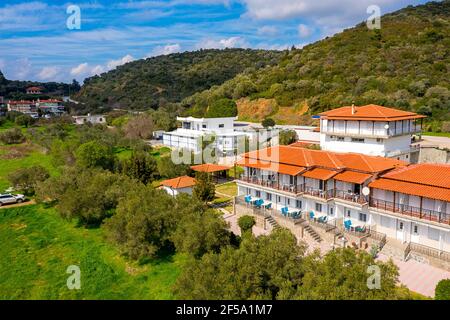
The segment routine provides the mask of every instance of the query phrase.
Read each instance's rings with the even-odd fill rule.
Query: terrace
[[[437,222],[446,224],[450,224],[450,215],[446,213],[407,205],[383,200],[374,198],[370,198],[369,205],[371,207],[404,215],[421,219]]]

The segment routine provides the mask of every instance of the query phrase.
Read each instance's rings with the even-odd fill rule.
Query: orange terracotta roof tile
[[[314,150],[296,147],[286,146],[276,146],[256,151],[253,151],[243,155],[245,158],[254,159],[303,167],[318,167],[332,169],[336,170],[347,169],[369,173],[377,173],[408,165],[404,162],[399,160],[353,153],[341,153],[319,150]]]
[[[412,119],[416,119],[425,118],[425,116],[414,113],[372,104],[364,106],[348,106],[335,109],[324,112],[319,114],[323,119],[340,120],[358,120],[381,121],[392,121]]]
[[[420,196],[428,198],[450,202],[450,189],[435,186],[425,185],[409,182],[399,181],[381,178],[370,183],[368,187],[384,190],[392,191],[411,195]]]
[[[338,172],[330,170],[319,168],[315,168],[302,174],[302,176],[309,178],[311,178],[321,180],[327,180],[331,178],[337,174]]]
[[[191,177],[187,176],[183,176],[172,179],[166,180],[161,182],[161,185],[173,188],[173,189],[177,189],[191,187],[195,185],[195,179]]]
[[[299,174],[305,170],[305,167],[301,167],[283,164],[266,161],[245,158],[236,163],[236,165],[254,168],[285,174],[294,176]]]
[[[438,164],[424,163],[422,164],[416,164],[412,165],[392,171],[382,176],[386,178],[393,180],[409,182],[426,185],[441,187],[445,188],[450,189],[450,165],[446,164]]]
[[[344,172],[337,174],[333,179],[340,181],[348,182],[358,184],[362,184],[374,175],[369,174],[351,171],[344,171]]]
[[[191,169],[195,171],[198,171],[210,173],[215,172],[227,170],[231,169],[233,167],[227,166],[214,164],[206,163],[208,164],[203,164],[199,165],[191,166]]]

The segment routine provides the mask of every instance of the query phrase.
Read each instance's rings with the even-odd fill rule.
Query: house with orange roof
[[[319,114],[320,118],[320,145],[323,150],[339,152],[356,152],[376,156],[388,157],[413,163],[417,162],[419,149],[411,146],[412,135],[421,135],[421,122],[425,116],[414,113],[372,104],[364,106],[347,106],[327,111]]]
[[[334,246],[343,246],[351,244],[360,247],[369,248],[375,245],[389,255],[394,252],[400,257],[421,257],[421,261],[436,259],[450,263],[450,165],[424,164],[409,165],[406,161],[378,156],[372,156],[359,153],[345,153],[301,148],[296,146],[275,146],[246,153],[236,165],[243,167],[244,171],[240,178],[236,180],[238,187],[238,195],[235,200],[235,213],[256,215],[289,228],[300,238],[309,237],[320,241],[327,240]],[[263,225],[271,229],[273,222]]]
[[[164,189],[168,194],[172,196],[176,196],[182,193],[192,194],[192,191],[195,184],[196,183],[194,178],[187,176],[182,176],[173,179],[169,179],[161,182],[162,189]]]

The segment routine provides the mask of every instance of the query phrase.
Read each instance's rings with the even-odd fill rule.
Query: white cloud
[[[74,76],[81,76],[85,75],[89,73],[89,64],[87,63],[82,63],[77,66],[71,69],[70,74]]]
[[[128,54],[126,55],[120,59],[114,60],[110,60],[107,64],[107,69],[109,70],[114,69],[119,66],[125,64],[134,60],[134,58],[130,55]]]
[[[273,36],[277,34],[278,34],[278,29],[274,26],[265,26],[258,28],[258,30],[257,31],[258,35],[267,36]]]
[[[304,24],[300,24],[298,27],[298,33],[301,38],[305,38],[309,37],[312,33],[312,28]]]
[[[199,42],[196,47],[200,49],[214,49],[235,48],[244,48],[249,47],[249,45],[245,39],[241,37],[232,37],[218,40],[210,39],[205,39]]]
[[[31,73],[32,69],[32,65],[28,58],[24,58],[16,61],[15,64],[14,73],[13,73],[16,79],[21,80],[26,80],[29,74]]]
[[[151,54],[147,56],[147,57],[163,55],[168,55],[174,53],[180,52],[181,51],[181,47],[180,44],[176,43],[177,44],[170,44],[163,46],[159,46],[155,47]]]
[[[42,80],[51,80],[55,78],[58,74],[60,71],[61,70],[57,67],[45,67],[43,68],[42,68],[38,75],[38,78]]]
[[[106,71],[104,67],[100,65],[95,65],[97,66],[93,67],[90,73],[92,74],[90,75],[99,75],[105,72]]]

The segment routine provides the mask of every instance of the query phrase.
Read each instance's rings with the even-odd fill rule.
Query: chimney
[[[353,116],[356,112],[356,108],[354,104],[353,103],[351,109],[351,113]]]

